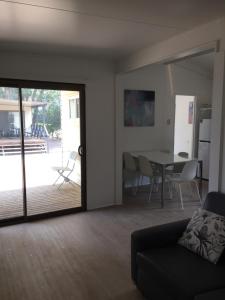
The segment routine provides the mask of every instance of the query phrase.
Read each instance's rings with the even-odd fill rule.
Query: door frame
[[[23,118],[21,118],[22,106],[22,92],[21,94],[23,88],[43,89],[50,90],[57,90],[80,91],[80,145],[82,146],[81,167],[81,207],[75,208],[71,208],[58,211],[43,213],[35,215],[28,216],[26,207],[27,203],[26,194],[26,185],[25,162],[24,139],[24,134],[22,129],[21,132],[21,147],[22,169],[23,183],[22,187],[23,193],[23,199],[24,215],[22,216],[16,217],[0,220],[0,226],[15,224],[30,221],[51,217],[59,216],[73,213],[77,212],[86,211],[87,207],[87,193],[86,188],[87,184],[86,173],[86,111],[85,84],[68,83],[56,82],[27,80],[23,79],[18,79],[0,78],[0,86],[14,88],[18,88],[19,92],[20,120],[21,129],[23,126]]]

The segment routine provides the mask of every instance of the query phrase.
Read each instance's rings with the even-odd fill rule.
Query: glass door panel
[[[78,91],[63,91],[55,90],[22,88],[22,99],[24,118],[24,141],[25,157],[26,179],[27,213],[28,216],[52,212],[81,207],[81,168],[80,157],[78,153],[78,149],[80,145],[80,95]]]
[[[0,184],[0,220],[8,219],[22,216],[24,215],[23,198],[23,184],[22,161],[21,151],[22,147],[21,140],[21,124],[20,113],[19,90],[20,89],[7,87],[0,87]]]

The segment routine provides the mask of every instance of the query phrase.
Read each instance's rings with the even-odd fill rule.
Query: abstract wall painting
[[[155,91],[137,90],[124,90],[124,126],[131,127],[143,127],[154,126],[155,116],[154,118],[155,112]]]

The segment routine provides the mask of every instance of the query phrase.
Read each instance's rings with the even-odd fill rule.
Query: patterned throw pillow
[[[225,247],[225,217],[216,214],[202,209],[197,209],[199,210],[195,211],[187,227],[182,236],[177,243],[183,246],[215,264],[217,263]]]

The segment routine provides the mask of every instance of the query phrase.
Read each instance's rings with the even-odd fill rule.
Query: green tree
[[[33,89],[35,90],[27,89],[23,89],[23,96],[27,101],[30,100],[38,102],[42,102],[46,104],[45,106],[40,106],[33,108],[33,123],[45,124],[49,133],[54,133],[54,131],[59,130],[61,127],[60,104],[60,91],[54,90],[49,90]]]
[[[46,105],[41,106],[41,105],[32,108],[32,123],[34,124],[36,123],[46,125],[47,129],[49,133],[53,133],[61,128],[60,104],[60,91],[56,90],[37,89],[23,88],[22,91],[22,100],[24,101],[41,102]],[[0,87],[0,98],[10,100],[19,100],[19,92],[17,88]]]

